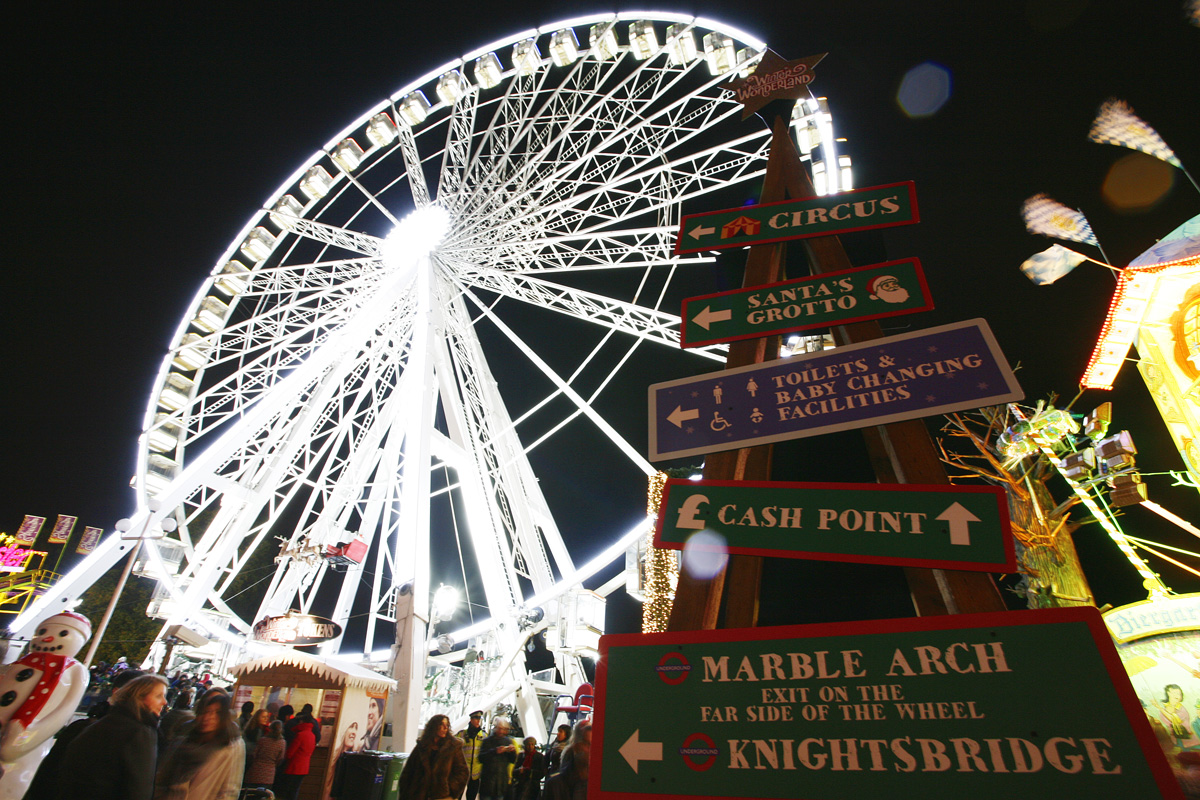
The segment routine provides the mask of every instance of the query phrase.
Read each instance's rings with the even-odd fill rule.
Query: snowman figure
[[[85,667],[73,658],[91,636],[91,625],[87,617],[66,610],[42,621],[30,643],[29,652],[7,668],[0,680],[0,764],[5,772],[0,779],[0,800],[22,798],[53,736],[71,719],[89,684],[89,676]]]

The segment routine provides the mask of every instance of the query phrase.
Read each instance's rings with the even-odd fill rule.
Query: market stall
[[[234,708],[247,701],[253,702],[256,709],[272,705],[291,705],[298,713],[305,704],[310,704],[321,723],[321,737],[311,761],[310,773],[301,786],[300,800],[325,800],[329,798],[337,762],[344,754],[386,749],[388,745],[383,736],[389,695],[395,688],[395,681],[355,664],[326,658],[319,658],[281,646],[277,652],[236,666],[231,670],[237,679],[234,691]]]

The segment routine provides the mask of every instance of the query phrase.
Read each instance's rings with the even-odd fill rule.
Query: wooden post
[[[729,586],[724,627],[754,627],[757,622],[762,560],[756,556],[731,556],[726,569],[710,580],[696,580],[681,571],[668,631],[716,629],[726,582]],[[949,484],[942,462],[922,419],[865,428],[864,435],[877,480],[886,483]],[[1005,606],[994,581],[988,573],[907,568],[905,572],[917,616],[1005,610]],[[774,101],[759,113],[771,121],[772,137],[760,203],[815,196],[815,192],[790,135],[791,102]],[[704,471],[704,479],[770,480],[771,445],[708,454]],[[784,279],[784,244],[751,245],[743,283],[743,289]],[[813,274],[845,270],[852,266],[836,235],[802,240]],[[780,336],[731,342],[726,369],[778,358]],[[836,326],[833,334],[839,346],[879,338],[884,334],[876,321]]]

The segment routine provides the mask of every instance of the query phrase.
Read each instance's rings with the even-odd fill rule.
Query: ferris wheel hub
[[[403,266],[428,255],[435,251],[442,242],[450,227],[450,215],[444,208],[434,203],[415,210],[403,218],[384,239],[381,254],[385,262],[394,267]]]

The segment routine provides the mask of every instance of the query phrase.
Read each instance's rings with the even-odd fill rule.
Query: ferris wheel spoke
[[[449,122],[441,169],[437,183],[438,189],[437,193],[438,203],[450,211],[462,211],[466,206],[466,195],[468,187],[467,172],[469,168],[470,150],[478,105],[478,91],[470,91],[453,106]]]
[[[345,338],[345,331],[372,301],[341,290],[330,294],[342,295],[323,305],[312,296],[294,304],[280,303],[280,307],[293,308],[292,313],[272,311],[226,330],[227,340],[215,344],[212,363],[223,367],[227,363],[237,366],[229,375],[198,393],[187,408],[170,417],[184,423],[187,434],[183,444],[201,437],[244,414],[248,408],[297,370],[304,369],[322,349],[352,346],[338,340]],[[407,300],[398,305],[392,318],[401,321],[406,319]],[[227,344],[231,352],[223,352]]]
[[[411,127],[402,124],[397,126],[398,145],[406,168],[406,174],[415,208],[422,208],[430,204],[430,196],[417,144]],[[395,119],[399,117],[393,105],[393,112]]]
[[[281,218],[286,229],[304,237],[356,253],[378,258],[381,254],[379,238],[354,231],[301,217],[292,216],[281,212],[274,212]]]
[[[464,281],[468,286],[489,291],[542,308],[552,310],[651,341],[677,348],[679,341],[677,331],[680,321],[678,316],[577,289],[547,282],[528,275],[516,275],[497,271],[482,270],[471,276],[464,276]],[[694,348],[694,354],[715,360],[724,360],[724,355],[718,347]]]
[[[530,157],[522,164],[521,171],[506,179],[531,188],[507,198],[510,204],[528,201],[534,191],[544,191],[541,187],[565,186],[576,183],[604,183],[607,172],[617,168],[626,159],[637,159],[642,153],[652,158],[684,143],[697,133],[741,109],[737,104],[727,101],[719,103],[710,98],[685,97],[651,114],[643,113],[654,98],[615,98],[605,95],[596,99],[597,107],[574,114],[561,136],[576,134],[574,140],[563,142],[563,156],[554,159],[555,170],[545,173],[538,169],[550,158],[543,151]],[[553,201],[553,197],[538,196],[538,208]],[[704,89],[709,89],[716,82],[714,78]],[[646,93],[646,87],[640,87],[642,95]]]

